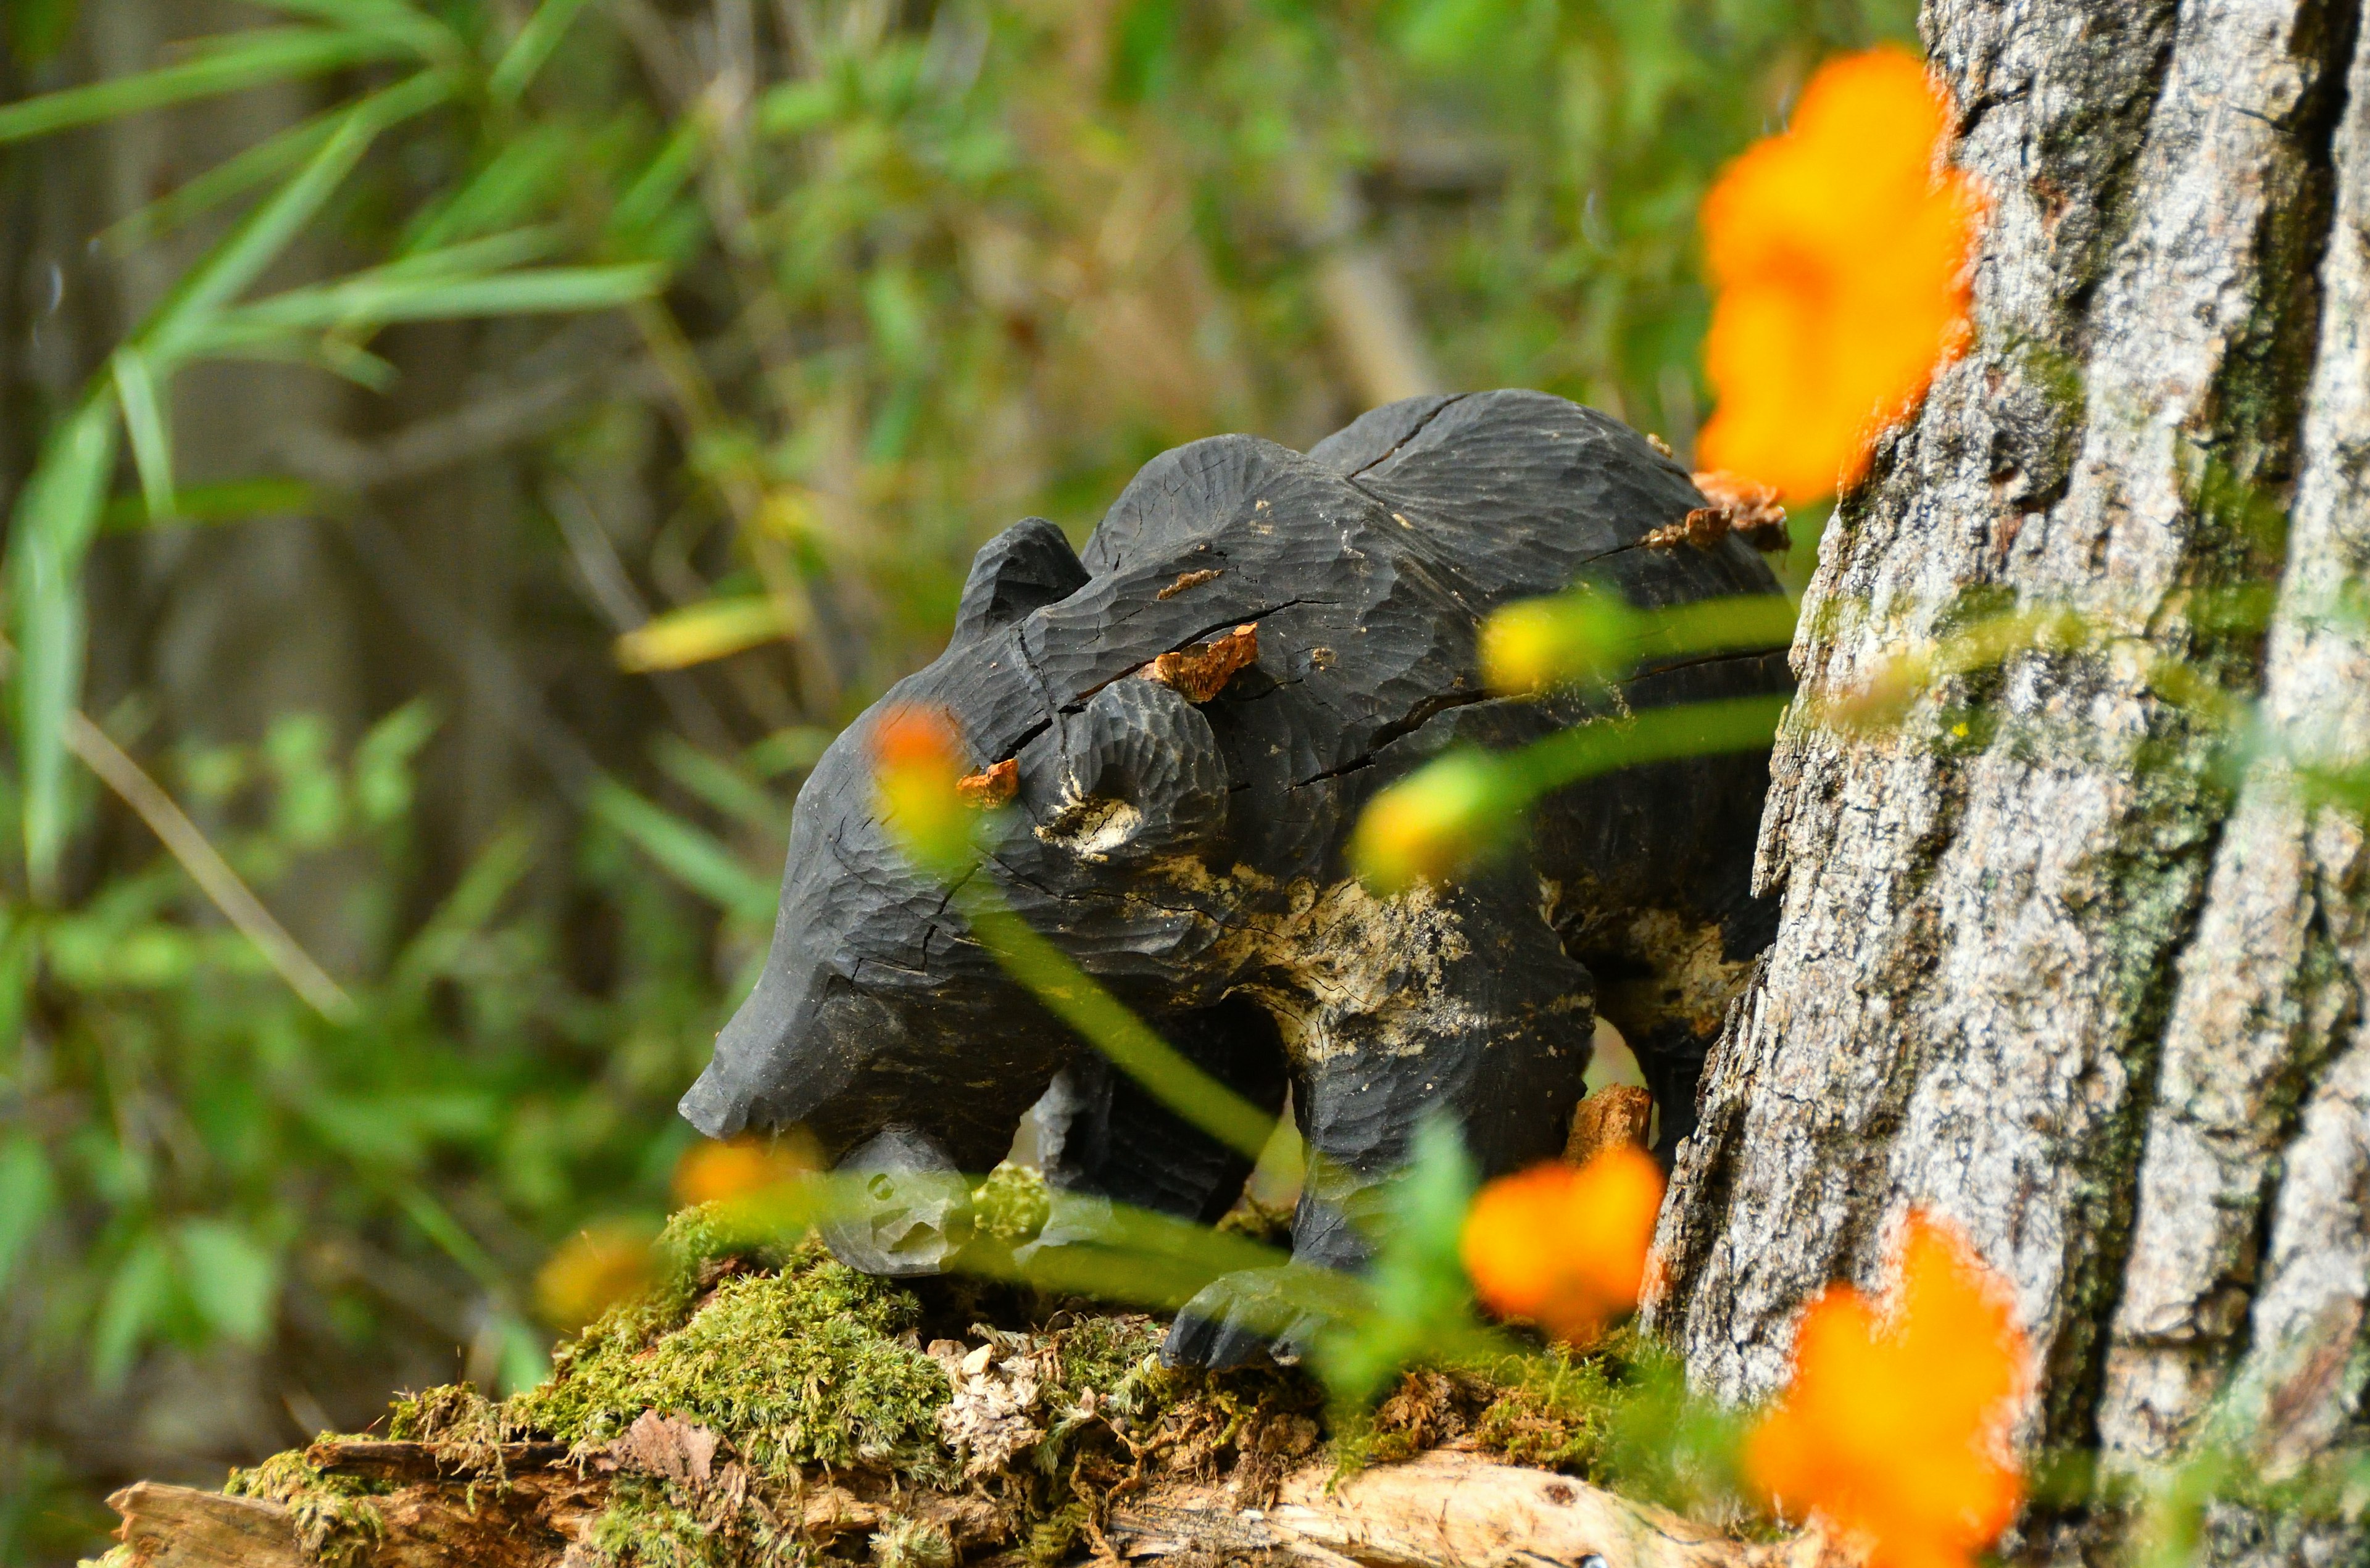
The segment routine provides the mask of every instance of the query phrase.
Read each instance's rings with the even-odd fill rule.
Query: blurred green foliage
[[[73,6],[25,0],[6,12],[11,79],[56,88],[0,108],[0,143],[17,143],[167,109],[186,118],[260,84],[302,83],[310,109],[113,224],[103,246],[197,256],[178,284],[52,405],[40,463],[9,501],[7,631],[13,645],[0,967],[0,1560],[48,1560],[89,1544],[99,1492],[162,1450],[107,1442],[156,1357],[251,1356],[295,1422],[350,1390],[375,1404],[403,1344],[460,1345],[470,1376],[516,1385],[543,1365],[523,1284],[556,1241],[602,1216],[657,1212],[686,1132],[670,1115],[769,919],[786,795],[823,739],[942,637],[971,549],[1030,511],[1082,533],[1142,460],[1178,441],[1236,428],[1305,445],[1392,391],[1371,350],[1404,328],[1421,372],[1448,386],[1536,385],[1603,406],[1685,446],[1699,397],[1693,210],[1720,162],[1782,120],[1791,91],[1824,53],[1910,29],[1908,0],[258,0],[251,28],[186,43],[142,76],[81,79]],[[210,358],[282,360],[379,390],[406,370],[385,329],[410,319],[545,317],[545,355],[595,384],[560,429],[521,437],[528,533],[550,557],[591,558],[565,497],[632,475],[655,520],[610,558],[628,591],[595,597],[626,665],[665,683],[664,722],[589,761],[549,768],[569,809],[498,830],[442,878],[423,877],[412,763],[436,721],[426,705],[397,706],[356,741],[293,711],[247,744],[199,746],[154,728],[138,692],[102,715],[269,905],[324,880],[340,889],[342,1019],[306,1006],[65,750],[83,685],[90,552],[129,531],[352,511],[333,474],[267,472],[190,485],[173,442],[176,377]],[[1379,261],[1393,288],[1360,293],[1343,258]],[[579,636],[564,656],[616,673],[601,639]]]

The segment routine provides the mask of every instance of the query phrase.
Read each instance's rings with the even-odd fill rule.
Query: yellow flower
[[[2006,1429],[2029,1379],[2027,1347],[2014,1322],[2003,1283],[1948,1224],[1917,1212],[1904,1229],[1897,1285],[1881,1311],[1848,1286],[1833,1286],[1807,1310],[1797,1336],[1792,1379],[1782,1401],[1748,1438],[1743,1459],[1751,1482],[1791,1513],[1815,1512],[1867,1545],[1870,1568],[1962,1568],[2013,1519],[2022,1497],[2020,1474],[2008,1449]]]
[[[1944,89],[1910,53],[1889,46],[1828,62],[1806,86],[1789,129],[1752,147],[1723,172],[1700,210],[1709,274],[1717,297],[1704,354],[1719,407],[1699,436],[1698,463],[1774,486],[1791,501],[1814,499],[1861,477],[1876,434],[1914,409],[1938,368],[1962,350],[1968,336],[1969,263],[1985,204],[1972,177],[1945,166],[1953,109]]]
[[[1551,1162],[1488,1184],[1478,1196],[1465,1223],[1459,1250],[1480,1301],[1500,1314],[1536,1322],[1559,1338],[1576,1345],[1593,1341],[1610,1319],[1635,1310],[1643,1285],[1663,1188],[1662,1173],[1651,1155],[1626,1145],[1605,1150],[1581,1167]]]
[[[1638,614],[1613,593],[1580,590],[1557,597],[1517,601],[1492,613],[1481,627],[1478,650],[1483,678],[1493,691],[1509,695],[1532,695],[1555,686],[1596,676],[1616,676],[1625,655],[1633,658],[1642,630]]]
[[[592,1225],[559,1245],[539,1271],[535,1281],[535,1302],[546,1322],[562,1332],[572,1333],[592,1322],[611,1307],[647,1289],[654,1278],[649,1226],[618,1219]]]
[[[1439,759],[1378,794],[1365,807],[1353,831],[1350,851],[1352,866],[1368,887],[1387,898],[1421,881],[1449,882],[1501,839],[1515,820],[1517,803],[1499,766],[1480,753],[1456,753]]]

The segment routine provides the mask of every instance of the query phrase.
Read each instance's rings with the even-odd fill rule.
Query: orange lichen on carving
[[[1178,578],[1156,593],[1156,598],[1164,601],[1191,589],[1216,579],[1224,575],[1223,568],[1206,568],[1180,573]]]
[[[1644,1281],[1663,1187],[1662,1173],[1651,1156],[1634,1145],[1620,1144],[1599,1151],[1582,1167],[1553,1162],[1489,1183],[1478,1196],[1466,1221],[1459,1249],[1479,1299],[1496,1312],[1537,1322],[1560,1340],[1581,1345],[1595,1339],[1608,1321],[1636,1308]]]
[[[979,808],[1000,807],[1009,803],[1018,793],[1018,760],[1008,758],[961,778],[957,783],[958,796],[967,805]]]
[[[1717,297],[1704,354],[1718,408],[1700,434],[1697,454],[1708,468],[1731,471],[1801,502],[1851,486],[1864,474],[1876,435],[1914,409],[1936,372],[1967,343],[1971,258],[1986,203],[1973,179],[1946,164],[1954,110],[1942,86],[1908,52],[1887,46],[1829,62],[1806,86],[1789,129],[1750,148],[1724,171],[1700,209],[1708,269]]]
[[[1139,670],[1145,677],[1173,688],[1195,704],[1205,702],[1215,696],[1238,671],[1257,662],[1259,652],[1256,624],[1246,624],[1199,647],[1160,654]]]
[[[1924,1213],[1912,1213],[1899,1243],[1899,1280],[1881,1308],[1847,1286],[1832,1286],[1808,1310],[1798,1332],[1791,1380],[1781,1402],[1749,1437],[1743,1459],[1749,1480],[1788,1513],[1816,1513],[1866,1545],[1870,1568],[1966,1568],[2014,1517],[2023,1496],[2020,1474],[2008,1448],[2008,1426],[2030,1378],[2027,1345],[2014,1321],[2007,1287],[1953,1227]]]

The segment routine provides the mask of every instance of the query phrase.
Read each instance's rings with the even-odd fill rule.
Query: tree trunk
[[[1784,901],[1779,933],[1706,1071],[1702,1132],[1682,1151],[1661,1238],[1670,1272],[1655,1314],[1703,1384],[1734,1399],[1763,1396],[1781,1383],[1798,1310],[1831,1276],[1875,1277],[1890,1223],[1914,1204],[1950,1216],[2014,1282],[2040,1378],[2019,1435],[2028,1445],[2097,1448],[2124,1465],[2165,1459],[2204,1432],[2217,1397],[2278,1468],[2326,1450],[2359,1418],[2370,1173],[2370,1047],[2360,1004],[2370,972],[2370,898],[2359,818],[2304,795],[2293,756],[2361,757],[2370,736],[2370,638],[2348,604],[2370,559],[2370,74],[2352,0],[1928,0],[1923,27],[1963,116],[1959,160],[1987,181],[1994,208],[1976,270],[1976,340],[1836,513],[1807,596],[1796,658],[1805,694],[1778,745],[1758,869]],[[1895,656],[1998,611],[2067,606],[2085,635],[1938,684],[1893,728],[1848,732],[1815,717],[1819,701],[1865,688]],[[2256,704],[2272,745],[2237,761],[2217,699]],[[2276,585],[2267,624],[2226,612],[2245,584]]]

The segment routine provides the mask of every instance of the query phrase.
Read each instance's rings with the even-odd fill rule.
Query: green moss
[[[307,1461],[303,1450],[292,1450],[270,1457],[253,1468],[234,1470],[224,1486],[224,1494],[279,1504],[290,1509],[301,1547],[309,1560],[329,1568],[359,1568],[385,1535],[384,1518],[372,1497],[372,1483],[323,1471]]]
[[[1006,1162],[997,1165],[971,1196],[978,1230],[1010,1245],[1018,1245],[1037,1236],[1050,1216],[1050,1191],[1042,1174],[1031,1168]]]
[[[1478,1444],[1521,1463],[1583,1472],[1596,1467],[1622,1405],[1621,1392],[1603,1357],[1575,1356],[1559,1346],[1537,1354],[1513,1358],[1490,1369],[1495,1386],[1492,1397],[1479,1413],[1471,1434]]]
[[[941,1479],[948,1459],[937,1437],[936,1414],[950,1395],[944,1372],[912,1342],[920,1310],[911,1291],[845,1267],[811,1242],[797,1249],[779,1274],[719,1274],[678,1327],[657,1333],[684,1310],[663,1299],[685,1294],[681,1285],[661,1287],[660,1300],[615,1310],[556,1356],[553,1379],[503,1408],[505,1427],[530,1428],[572,1444],[613,1440],[644,1410],[655,1409],[697,1422],[726,1436],[753,1472],[778,1481],[806,1463],[873,1466],[925,1481]]]
[[[508,1428],[501,1408],[467,1385],[447,1385],[419,1392],[404,1391],[391,1404],[388,1436],[395,1440],[430,1443],[448,1451],[500,1443],[516,1435]]]
[[[954,1568],[956,1554],[953,1543],[945,1528],[930,1521],[902,1518],[885,1526],[871,1538],[871,1554],[878,1568]]]
[[[1030,1529],[1023,1553],[1031,1568],[1054,1568],[1066,1560],[1084,1534],[1090,1512],[1084,1501],[1073,1501],[1041,1520]]]
[[[748,1542],[719,1528],[682,1504],[669,1487],[639,1478],[623,1476],[612,1485],[605,1505],[586,1536],[599,1562],[616,1568],[736,1568],[742,1563],[766,1561],[771,1553],[747,1551]]]

